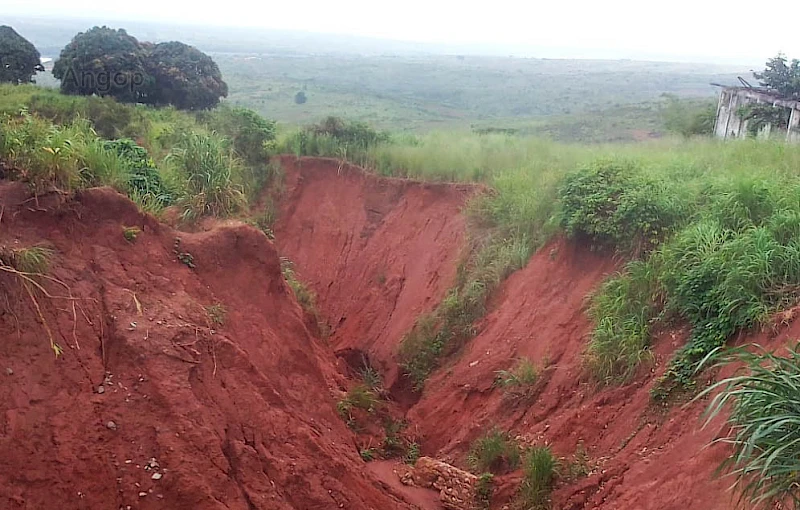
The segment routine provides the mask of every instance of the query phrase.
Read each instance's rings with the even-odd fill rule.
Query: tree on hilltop
[[[0,30],[0,82],[16,84],[31,83],[37,71],[43,71],[40,54],[33,44],[20,35],[11,26],[1,25]]]
[[[123,29],[112,29],[104,26],[94,28],[76,35],[62,51],[53,68],[53,75],[61,81],[61,92],[65,94],[111,96],[122,102],[142,102],[146,97],[152,81],[145,68],[145,53],[138,41]]]
[[[800,60],[792,58],[791,63],[784,54],[779,54],[768,60],[764,71],[760,73],[754,71],[755,78],[759,80],[761,86],[779,93],[782,97],[792,99],[800,99]]]
[[[211,108],[217,105],[221,97],[227,97],[228,88],[216,63],[207,55],[196,48],[180,42],[170,42],[157,44],[141,43],[122,29],[113,29],[106,27],[94,27],[86,32],[77,34],[63,50],[53,69],[54,76],[61,81],[61,90],[64,94],[110,96],[119,101],[160,105],[173,105],[179,109],[194,110]]]
[[[177,41],[156,44],[147,51],[146,65],[148,73],[154,78],[155,85],[147,102],[159,105],[171,104],[180,109],[194,110],[211,108],[217,105],[221,97],[227,97],[228,88],[216,63],[206,54],[194,47]]]

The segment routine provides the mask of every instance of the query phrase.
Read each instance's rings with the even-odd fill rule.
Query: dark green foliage
[[[207,55],[196,48],[177,41],[157,44],[147,48],[144,63],[146,71],[154,80],[154,85],[150,91],[145,102],[157,105],[174,105],[177,109],[198,110],[211,108],[217,105],[221,97],[228,97],[228,88],[216,63]]]
[[[250,199],[255,199],[263,189],[265,185],[272,184],[280,174],[279,165],[270,163],[270,157],[275,152],[276,138],[276,122],[265,119],[253,111],[245,108],[231,108],[225,105],[221,105],[210,112],[199,115],[200,120],[214,129],[229,140],[237,157],[243,164],[245,191]]]
[[[647,253],[656,247],[674,227],[681,217],[681,205],[664,184],[644,175],[633,164],[608,160],[602,160],[567,175],[559,191],[562,208],[562,225],[569,235],[584,237],[597,244],[636,254]]]
[[[304,104],[307,102],[307,97],[304,91],[298,91],[295,96],[294,99],[295,103],[299,105]]]
[[[629,264],[624,272],[607,281],[594,296],[590,314],[597,323],[587,353],[588,366],[597,379],[606,383],[626,381],[634,374],[639,362],[649,357],[650,333],[653,323],[677,317],[692,326],[691,338],[670,363],[664,376],[651,393],[656,400],[665,401],[676,393],[694,389],[698,363],[737,331],[754,327],[775,311],[795,304],[800,296],[800,206],[797,198],[800,187],[796,179],[781,182],[746,175],[729,181],[714,182],[702,188],[694,198],[697,209],[687,225],[664,243],[646,260]]]
[[[228,95],[228,89],[215,62],[207,55],[193,47],[176,41],[157,44],[141,43],[122,29],[112,29],[104,26],[94,28],[78,34],[62,51],[54,66],[53,75],[61,81],[61,90],[64,94],[110,96],[122,102],[162,105],[172,105],[179,109],[196,110],[211,108],[218,104],[220,98]]]
[[[40,54],[33,44],[21,36],[11,26],[1,25],[0,30],[0,83],[11,83],[16,85],[26,83],[31,83],[36,72],[44,70],[40,62]]]
[[[761,85],[766,88],[773,90],[785,98],[794,99],[800,99],[800,60],[792,58],[791,63],[783,54],[780,54],[768,60],[764,71],[760,73],[754,73],[755,78],[759,80]]]
[[[130,139],[116,139],[102,143],[106,149],[113,151],[127,164],[130,173],[128,192],[150,203],[155,203],[162,208],[171,205],[174,200],[174,194],[165,184],[159,171],[145,149]]]
[[[754,506],[774,508],[800,505],[800,417],[800,344],[796,344],[785,353],[773,354],[757,346],[755,353],[738,349],[724,359],[723,363],[734,362],[745,366],[744,372],[719,382],[704,391],[700,396],[710,396],[720,389],[708,406],[706,424],[721,414],[726,415],[730,411],[728,422],[731,427],[726,437],[718,440],[733,445],[733,454],[723,462],[721,468],[735,477],[742,500]]]
[[[518,444],[508,433],[498,429],[493,429],[473,442],[468,453],[467,461],[471,469],[475,472],[490,472],[497,473],[507,470],[513,470],[519,465],[520,457],[520,449]]]
[[[146,100],[152,83],[145,66],[145,51],[136,39],[128,34],[124,29],[112,29],[104,26],[94,28],[76,35],[62,51],[53,68],[53,75],[61,81],[61,90],[64,94],[110,96],[124,102],[138,102]]]

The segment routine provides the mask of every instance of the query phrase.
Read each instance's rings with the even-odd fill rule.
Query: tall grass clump
[[[524,454],[522,462],[523,478],[518,496],[518,500],[524,509],[536,510],[549,508],[551,494],[556,480],[558,469],[558,462],[548,447],[535,446],[531,448]]]
[[[200,119],[208,128],[217,132],[230,140],[232,148],[239,160],[243,163],[242,178],[246,193],[249,200],[254,200],[265,185],[272,183],[280,175],[280,168],[270,162],[270,158],[276,151],[276,122],[266,119],[249,109],[237,107],[231,108],[223,104],[211,111],[200,113]]]
[[[605,281],[592,298],[589,314],[595,325],[591,341],[587,348],[585,360],[588,368],[598,381],[605,384],[627,381],[632,377],[641,362],[651,357],[649,352],[651,327],[661,317],[663,293],[657,281],[657,269],[653,260],[630,262],[622,273]]]
[[[800,404],[800,345],[796,344],[788,350],[787,356],[777,356],[757,346],[755,352],[739,350],[728,356],[725,361],[744,364],[745,373],[722,380],[703,392],[702,396],[715,394],[707,409],[707,423],[723,413],[731,412],[727,420],[731,427],[727,437],[717,440],[732,445],[734,453],[722,463],[721,470],[734,477],[741,497],[740,502],[750,503],[754,507],[776,508],[789,503],[796,508],[800,503]]]
[[[231,152],[226,140],[218,135],[199,132],[190,132],[184,134],[166,160],[172,167],[182,193],[181,202],[184,208],[184,218],[193,219],[206,215],[225,216],[237,212],[243,208],[246,202],[242,186],[239,182],[241,167],[240,163]]]
[[[90,123],[84,119],[77,119],[67,125],[59,126],[23,110],[21,114],[7,117],[0,122],[0,156],[12,170],[13,176],[28,183],[35,194],[54,189],[67,192],[85,186],[109,185],[125,192],[130,168],[115,152],[107,150],[92,128]]]

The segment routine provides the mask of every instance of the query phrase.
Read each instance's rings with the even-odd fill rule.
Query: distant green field
[[[289,124],[307,124],[328,115],[333,115],[365,121],[379,128],[414,132],[453,128],[514,129],[526,134],[537,134],[565,140],[592,141],[637,140],[658,136],[663,132],[658,103],[662,95],[667,93],[686,98],[713,98],[712,81],[731,82],[739,73],[732,73],[729,68],[716,68],[703,65],[622,61],[594,61],[444,56],[247,55],[216,54],[216,58],[230,87],[229,101],[255,109],[264,115]],[[308,96],[306,104],[295,104],[294,97],[301,90]]]

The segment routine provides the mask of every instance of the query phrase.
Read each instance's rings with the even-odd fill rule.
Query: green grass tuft
[[[487,472],[498,473],[505,469],[515,469],[520,463],[520,448],[516,441],[506,432],[495,428],[473,442],[468,453],[467,462],[470,468],[476,473]]]

